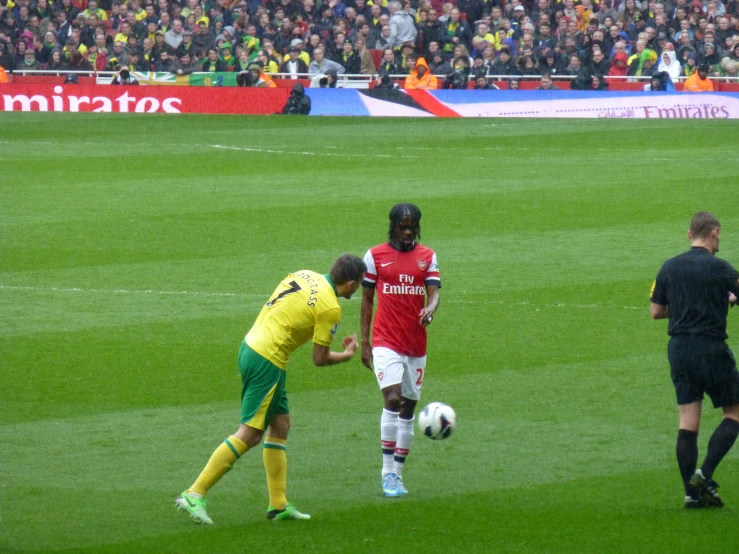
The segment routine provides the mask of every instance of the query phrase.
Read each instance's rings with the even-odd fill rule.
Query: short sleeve
[[[425,285],[429,285],[436,286],[441,288],[441,285],[439,269],[436,255],[437,254],[433,253],[431,262],[427,268],[426,272],[425,281]]]
[[[376,287],[377,273],[375,262],[371,250],[368,250],[364,258],[364,262],[367,268],[366,274],[362,284],[365,287],[372,288]]]
[[[652,285],[650,293],[650,302],[660,305],[668,305],[669,301],[667,295],[665,269],[663,265]]]
[[[330,346],[334,335],[336,334],[341,318],[341,308],[335,307],[324,311],[318,314],[316,324],[314,329],[313,342],[322,346]]]
[[[726,263],[725,278],[727,283],[727,287],[729,291],[733,293],[734,295],[739,296],[739,272],[732,266],[728,262]]]

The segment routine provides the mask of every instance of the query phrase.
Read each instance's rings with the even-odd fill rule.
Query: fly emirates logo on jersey
[[[399,284],[395,285],[385,282],[382,289],[383,294],[398,295],[425,295],[425,290],[424,286],[414,284],[415,278],[414,276],[403,274],[399,274]]]

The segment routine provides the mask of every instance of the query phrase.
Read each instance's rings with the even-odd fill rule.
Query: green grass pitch
[[[727,506],[721,511],[684,512],[674,450],[677,417],[666,357],[666,322],[648,318],[648,291],[661,262],[687,248],[686,229],[694,210],[712,209],[723,223],[721,256],[739,265],[736,124],[725,122],[310,119],[265,117],[3,114],[0,125],[0,552],[369,552],[624,553],[735,552],[739,541],[739,446],[733,449],[715,475]],[[309,346],[297,351],[287,370],[293,425],[288,451],[288,497],[314,518],[309,522],[270,523],[265,517],[268,500],[260,447],[247,454],[208,496],[214,528],[198,527],[174,508],[174,497],[192,482],[215,447],[236,428],[239,412],[238,345],[271,291],[288,271],[306,268],[325,271],[340,252],[362,253],[386,238],[388,209],[398,201],[414,201],[423,211],[423,241],[437,251],[443,282],[440,309],[431,327],[428,372],[421,404],[439,399],[457,409],[459,428],[450,441],[432,442],[417,434],[404,474],[409,496],[390,500],[381,496],[379,433],[381,398],[374,377],[358,360],[331,368],[312,368]],[[359,299],[346,300],[340,334],[359,333]],[[700,440],[701,458],[720,413],[708,408]],[[737,347],[737,313],[730,313],[730,345]]]

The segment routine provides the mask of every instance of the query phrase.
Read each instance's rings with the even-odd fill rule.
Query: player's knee
[[[400,410],[400,400],[386,399],[384,409],[390,412],[394,412],[398,413]]]
[[[403,419],[413,419],[415,410],[417,403],[417,401],[406,399],[408,398],[403,398],[401,402],[399,412],[399,416]]]
[[[243,442],[251,449],[260,443],[264,434],[264,431],[242,424],[234,435]]]
[[[385,409],[392,412],[399,412],[401,407],[401,395],[391,392],[384,395],[385,405]]]
[[[726,407],[723,409],[724,417],[739,422],[739,403],[731,406]]]
[[[269,437],[282,439],[286,440],[287,438],[290,427],[290,419],[288,413],[274,417],[270,422],[268,432]]]

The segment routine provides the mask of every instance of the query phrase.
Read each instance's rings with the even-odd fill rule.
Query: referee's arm
[[[655,303],[651,301],[650,306],[650,314],[653,319],[664,319],[670,317],[669,306]]]
[[[664,277],[665,269],[663,265],[652,285],[650,292],[650,314],[653,319],[665,319],[670,317],[668,298],[666,294],[665,278]]]

